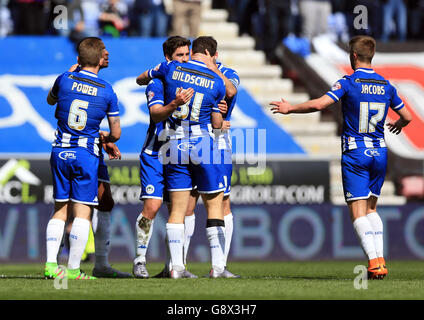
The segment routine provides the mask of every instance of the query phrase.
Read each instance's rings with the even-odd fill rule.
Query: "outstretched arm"
[[[398,110],[393,110],[401,117],[396,121],[389,122],[386,124],[389,128],[390,132],[398,135],[402,130],[403,128],[409,124],[412,119],[412,115],[411,114],[406,107],[404,107]]]
[[[269,104],[275,106],[270,109],[274,114],[279,113],[283,114],[298,113],[309,113],[323,110],[329,106],[334,103],[334,100],[327,95],[323,95],[321,98],[313,99],[303,103],[295,105],[291,105],[283,99],[280,101],[273,101]]]

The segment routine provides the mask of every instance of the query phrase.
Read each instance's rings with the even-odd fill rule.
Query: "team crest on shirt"
[[[147,95],[148,96],[148,100],[151,101],[153,99],[154,95],[155,95],[153,91],[149,91]]]
[[[153,185],[150,184],[146,186],[145,190],[147,194],[151,194],[154,193],[155,189]]]
[[[335,91],[341,89],[341,85],[339,81],[336,82],[336,84],[335,82],[331,88],[331,91]]]

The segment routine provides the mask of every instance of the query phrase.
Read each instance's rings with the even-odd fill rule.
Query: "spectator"
[[[11,14],[7,5],[8,0],[0,0],[0,37],[4,37],[13,32],[13,23],[11,18]]]
[[[128,27],[129,23],[128,16],[127,18],[128,9],[125,3],[119,0],[108,0],[108,2],[102,6],[102,11],[99,18],[100,23],[100,27],[104,35],[109,35],[115,37],[119,37],[124,30]]]
[[[44,10],[45,0],[14,0],[16,7],[15,26],[15,31],[17,34],[36,35],[41,35],[45,33],[46,26],[47,22],[45,12]]]
[[[99,36],[99,28],[100,6],[98,0],[81,0],[81,6],[83,15],[79,18],[81,22],[77,23],[76,27],[85,37],[90,36]]]
[[[168,17],[165,11],[164,4],[162,0],[135,0],[135,10],[138,16],[139,22],[139,27],[140,31],[139,34],[143,37],[166,37],[168,28]]]
[[[410,0],[407,2],[408,8],[408,19],[409,31],[408,38],[413,39],[423,39],[423,26],[424,26],[423,22],[424,18],[424,0]]]
[[[302,35],[310,40],[316,36],[327,33],[328,18],[331,13],[332,9],[331,4],[329,0],[300,0],[299,3],[300,14],[302,18]]]
[[[258,1],[252,0],[238,0],[237,3],[237,7],[236,11],[237,15],[237,20],[239,27],[239,35],[249,34],[250,36],[252,33],[251,27],[252,25],[252,17],[254,13],[258,11]]]
[[[407,26],[407,15],[406,8],[405,4],[403,0],[384,0],[385,3],[383,7],[383,34],[381,40],[384,41],[388,41],[390,36],[392,32],[392,28],[393,24],[392,23],[394,16],[396,16],[396,29],[398,38],[401,42],[406,40]]]
[[[201,16],[201,10],[202,0],[173,0],[173,34],[185,37],[189,37],[194,38],[198,36]],[[189,31],[185,33],[184,27],[189,26]]]
[[[376,39],[381,39],[382,31],[382,13],[383,9],[381,0],[353,0],[347,2],[346,7],[346,19],[348,23],[350,35],[368,35],[373,37]],[[355,28],[354,21],[357,16],[358,15],[354,13],[355,7],[360,6],[366,6],[368,15],[367,24],[368,24],[367,29],[359,29]]]
[[[264,37],[265,35],[264,47],[266,54],[267,52],[268,59],[272,60],[273,52],[282,39],[295,32],[295,18],[292,12],[292,6],[294,1],[288,0],[289,1],[271,0],[265,0],[265,30]]]

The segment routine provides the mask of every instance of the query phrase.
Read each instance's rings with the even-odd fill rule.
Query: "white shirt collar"
[[[90,76],[97,78],[98,76],[95,74],[91,72],[84,70],[82,70],[78,73],[80,73]]]

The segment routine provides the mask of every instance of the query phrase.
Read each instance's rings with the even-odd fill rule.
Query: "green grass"
[[[0,299],[139,299],[159,300],[163,299],[176,300],[198,300],[209,299],[213,300],[238,299],[250,300],[293,299],[424,299],[424,261],[393,261],[388,265],[390,274],[386,279],[368,281],[368,290],[355,290],[353,280],[357,275],[353,273],[354,266],[365,263],[361,261],[324,261],[320,262],[242,262],[230,264],[230,270],[242,275],[242,279],[208,279],[200,277],[196,279],[100,279],[92,281],[68,281],[68,290],[55,290],[54,281],[42,279],[43,264],[0,264]],[[209,263],[193,263],[188,267],[193,273],[203,277],[209,270]],[[151,275],[158,273],[163,265],[159,263],[149,263],[148,268]],[[132,265],[128,263],[120,263],[113,266],[124,271],[131,272]],[[81,268],[91,274],[93,264],[83,264]]]

